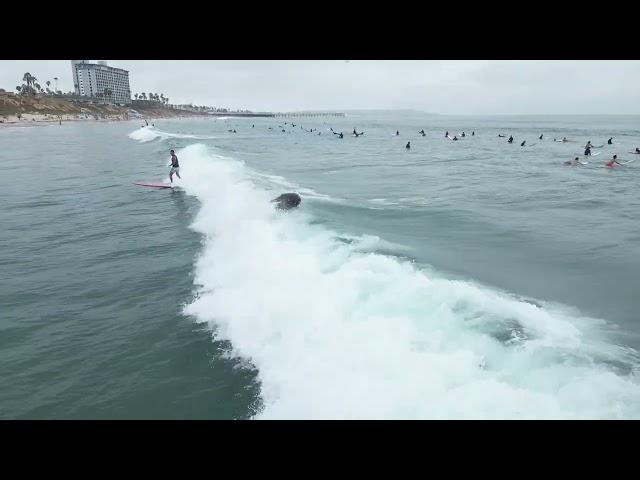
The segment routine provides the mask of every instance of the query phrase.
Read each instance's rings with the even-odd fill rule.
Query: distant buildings
[[[101,61],[96,64],[90,63],[83,60],[71,60],[73,81],[76,95],[103,98],[116,104],[127,105],[131,104],[131,96],[128,71],[121,69],[107,66],[106,62]]]

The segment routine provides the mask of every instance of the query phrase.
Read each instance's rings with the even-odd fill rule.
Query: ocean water
[[[625,162],[640,145],[640,117],[453,117],[404,112],[354,112],[343,118],[157,120],[154,128],[140,128],[139,122],[62,124],[44,128],[0,128],[0,148],[7,167],[0,181],[2,199],[0,249],[0,418],[109,418],[332,419],[640,418],[639,350],[640,268],[640,161],[608,170],[603,163],[615,153]],[[167,181],[170,148],[177,150],[183,178],[169,191],[133,186],[135,180]],[[286,191],[298,191],[303,199],[300,209],[276,212],[268,200]],[[564,166],[562,162],[582,153],[586,140],[603,147],[581,167]],[[445,138],[444,132],[467,135],[456,143]],[[342,140],[331,134],[330,127],[345,134]],[[515,136],[511,146],[498,133]],[[350,134],[354,127],[366,135],[356,138]],[[552,142],[565,136],[573,142]]]

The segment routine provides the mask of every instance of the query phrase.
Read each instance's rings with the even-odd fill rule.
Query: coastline
[[[35,127],[69,123],[70,122],[85,122],[104,123],[137,121],[165,119],[184,118],[202,118],[202,115],[146,115],[140,118],[134,118],[121,115],[107,116],[97,119],[93,116],[81,115],[63,115],[57,118],[50,115],[38,114],[23,114],[19,120],[15,114],[7,117],[0,117],[0,128],[7,127]]]
[[[206,113],[179,109],[154,104],[138,106],[134,109],[130,106],[119,106],[111,104],[78,104],[67,100],[54,97],[26,96],[10,95],[2,94],[0,98],[0,127],[5,126],[19,127],[52,125],[61,123],[82,121],[105,122],[153,119],[186,118],[206,117]]]

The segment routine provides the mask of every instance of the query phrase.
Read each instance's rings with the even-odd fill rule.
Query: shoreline
[[[23,114],[19,120],[15,114],[8,117],[0,117],[0,128],[7,127],[35,127],[62,124],[70,122],[88,122],[101,123],[124,122],[157,120],[166,120],[180,118],[202,118],[202,115],[177,115],[173,116],[151,115],[140,118],[134,118],[122,116],[109,116],[97,119],[92,116],[81,115],[77,114],[73,115],[63,115],[56,118],[51,115],[37,114]]]

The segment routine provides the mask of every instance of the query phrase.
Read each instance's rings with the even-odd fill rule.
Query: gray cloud
[[[276,111],[310,109],[329,109],[333,110],[407,108],[446,114],[640,114],[640,61],[348,61],[244,61],[127,61],[110,60],[108,64],[130,70],[132,93],[149,92],[165,93],[173,102]],[[65,91],[72,90],[70,61],[0,61],[0,87],[13,91],[26,70],[43,82],[58,75],[60,88]]]

